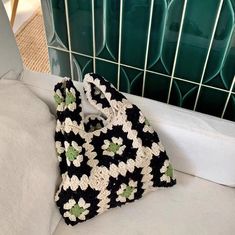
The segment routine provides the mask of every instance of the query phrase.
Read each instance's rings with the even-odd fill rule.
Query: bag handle
[[[118,91],[116,89],[112,84],[99,75],[94,73],[90,73],[85,75],[83,83],[83,86],[85,94],[90,104],[100,111],[108,117],[109,117],[117,112],[127,101],[126,97],[123,95]]]
[[[73,125],[77,126],[79,129],[83,129],[84,131],[83,118],[82,108],[81,101],[81,97],[80,93],[76,88],[73,83],[69,78],[65,78],[62,82],[60,82],[55,86],[54,91],[55,92],[54,97],[55,101],[57,105],[57,117],[61,120],[59,121],[65,122],[67,118],[71,119]]]

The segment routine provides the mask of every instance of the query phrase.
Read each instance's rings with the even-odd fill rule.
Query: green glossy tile
[[[197,106],[196,111],[209,114],[220,117],[222,114],[224,107],[228,94],[227,92],[220,91],[218,90],[205,87],[202,87],[200,92]]]
[[[220,16],[215,35],[210,54],[205,74],[203,83],[216,87],[229,90],[232,82],[233,76],[235,73],[235,55],[230,52],[235,46],[235,33],[233,34],[234,21],[234,14],[232,5],[229,0],[225,0],[223,5]]]
[[[232,6],[234,14],[235,14],[235,0],[229,0]]]
[[[227,85],[229,90],[230,86],[231,82],[232,83],[233,78],[235,75],[235,31],[234,29],[233,36],[231,42],[230,47],[228,51],[227,57],[226,57],[224,65],[220,73],[220,75]],[[233,90],[234,92],[235,90],[235,85]]]
[[[162,47],[164,30],[165,22],[167,14],[167,5],[166,1],[158,0],[156,0],[154,3],[153,13],[152,20],[151,30],[149,46],[148,61],[148,69],[151,69],[155,71],[159,71],[156,65],[160,57]]]
[[[234,11],[235,13],[235,0],[230,0],[231,3]]]
[[[188,0],[174,76],[193,81],[200,81],[202,72],[210,41],[220,0]],[[165,74],[171,75],[179,32],[183,7],[185,0],[154,0],[152,24],[151,28],[147,69]],[[229,90],[235,74],[235,32],[231,31],[235,24],[234,16],[235,6],[235,0],[224,0],[222,9],[208,61],[203,83],[211,86]],[[109,62],[96,59],[96,72],[101,74],[116,86],[118,65],[110,62],[118,60],[120,1],[112,0],[94,0],[95,14],[95,40],[96,56],[111,61]],[[122,44],[121,49],[121,63],[140,68],[144,68],[149,23],[151,0],[123,0]],[[73,76],[75,80],[81,80],[84,74],[93,71],[93,58],[87,57],[86,55],[93,56],[92,0],[68,0],[68,15],[70,27],[70,35],[72,50],[84,55],[72,54],[72,62]],[[48,44],[54,47],[68,49],[67,27],[64,0],[41,0]],[[221,116],[228,93],[202,86],[196,110],[213,115]],[[198,89],[197,85],[174,79],[172,86],[170,100],[171,104],[190,109],[193,108]],[[146,72],[145,96],[167,103],[170,80],[168,77]],[[143,72],[124,66],[120,66],[120,90],[138,95],[142,94]],[[52,74],[70,77],[70,55],[63,51],[49,48],[49,54]],[[234,94],[232,94],[224,117],[234,121]],[[235,92],[235,85],[232,91]]]
[[[173,0],[169,2],[168,7],[167,17],[165,25],[163,42],[161,50],[161,55],[160,62],[164,67],[166,74],[171,75],[174,61],[176,48],[178,39],[180,26],[182,15],[184,0]],[[158,72],[162,72],[162,68],[160,71],[159,69],[159,65],[156,64],[153,68],[153,70]]]
[[[170,78],[168,77],[155,74],[147,72],[146,74],[145,87],[144,96],[148,98],[154,99],[163,102],[167,102],[168,92],[170,84]]]
[[[66,19],[64,1],[62,0],[53,0],[47,1],[41,0],[42,7],[45,25],[47,39],[48,45],[63,48],[68,48],[68,41],[67,34]]]
[[[118,65],[116,64],[107,62],[97,59],[96,62],[96,73],[100,74],[101,75],[106,79],[112,83],[116,88],[117,86],[117,77]]]
[[[95,26],[96,56],[101,58],[108,59],[114,61],[118,61],[118,54],[119,32],[120,1],[112,0],[106,1],[108,0],[96,0],[95,3]]]
[[[227,86],[229,85],[225,85],[226,83],[224,81],[223,77],[221,75],[221,70],[220,73],[216,74],[213,78],[207,81],[208,82],[203,81],[203,84],[209,85],[213,87],[216,87],[228,90],[231,88]],[[229,82],[231,86],[232,78],[228,79],[230,80],[226,79],[228,80],[226,82],[228,83]]]
[[[151,0],[138,0],[140,1],[133,0],[123,1],[123,13],[122,36],[121,59],[121,63],[133,66],[140,68],[144,67],[147,38],[149,20],[150,10],[150,6]]]
[[[233,95],[235,94],[231,95],[228,105],[225,112],[224,118],[232,121],[235,121],[235,95]]]
[[[174,76],[198,82],[200,81],[210,42],[215,21],[220,0],[205,0],[207,1],[190,0],[187,5],[184,23],[182,31],[181,39],[178,54],[175,72]]]
[[[80,53],[91,55],[93,55],[93,42],[92,37],[93,39],[92,30],[92,9],[91,0],[69,0],[68,3],[69,16],[70,30],[71,45],[72,51],[74,51]]]
[[[75,54],[73,54],[73,74],[74,80],[81,81],[83,80],[85,74],[88,73],[93,72],[93,60],[94,59],[83,56],[82,56]]]
[[[51,69],[51,73],[62,77],[71,77],[70,62],[70,60],[69,53],[62,51],[50,48],[48,48],[49,54],[49,60]]]
[[[173,82],[170,96],[170,100],[169,103],[174,105],[189,109],[193,109],[194,107],[195,102],[198,89],[198,86],[187,82],[176,80],[174,78]]]
[[[120,69],[120,89],[121,91],[137,95],[141,95],[142,94],[143,76],[143,71],[141,71],[123,66],[121,66]]]

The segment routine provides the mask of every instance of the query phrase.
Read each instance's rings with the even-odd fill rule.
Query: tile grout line
[[[117,88],[119,91],[120,87],[120,68],[121,56],[121,52],[122,36],[122,28],[123,12],[123,0],[120,0],[120,13],[119,18],[120,16],[119,21],[119,38],[118,53],[118,67],[117,82]]]
[[[146,72],[154,74],[163,76],[168,78],[172,77],[166,74],[161,73],[149,70],[146,70]],[[143,71],[143,70],[142,69],[142,71]]]
[[[50,74],[52,70],[52,66],[51,61],[49,57],[49,44],[47,43],[49,43],[47,38],[47,34],[46,37],[46,41],[48,52],[48,56],[50,68]],[[55,15],[51,14],[50,15],[52,22],[51,21],[52,25],[54,25],[55,21],[54,20],[54,16]],[[50,9],[48,10],[52,12],[53,11],[52,8],[52,2],[49,3],[49,7]],[[44,25],[45,35],[46,33],[46,25],[44,24]],[[42,11],[42,7],[41,5],[41,9]],[[44,19],[44,14],[43,17]],[[44,23],[44,20],[43,22]]]
[[[67,31],[68,43],[69,49],[68,53],[69,52],[70,63],[71,79],[74,80],[73,68],[72,59],[71,45],[70,30],[69,18],[68,9],[68,0],[64,0],[65,6],[66,23]]]
[[[172,87],[173,81],[176,65],[178,55],[179,47],[181,39],[182,32],[184,21],[186,11],[187,1],[188,0],[185,0],[184,3],[182,14],[180,26],[178,38],[177,43],[175,54],[173,65],[171,76],[170,86],[169,89],[168,93],[167,104],[169,103]]]
[[[203,84],[200,85],[203,87],[205,87],[224,92],[229,93],[229,91],[221,88],[215,87],[209,85]],[[184,81],[183,82],[192,84],[197,85],[199,86],[200,84],[196,82],[192,81],[177,77],[173,76],[175,77],[172,78],[180,81]],[[171,78],[171,76],[169,75],[157,72],[156,71],[146,70],[146,72],[158,75],[169,78]],[[133,69],[144,72],[144,70],[140,68],[132,66],[125,64],[120,63],[120,66],[122,66]],[[100,60],[105,62],[110,63],[117,65],[118,65],[118,63],[114,61],[112,61],[98,57],[95,57],[95,59]],[[72,51],[70,51],[74,54],[86,57],[92,59],[93,59],[93,56],[87,55],[85,54]],[[57,50],[61,50],[61,51],[69,53],[69,51],[65,49],[61,48],[53,47],[55,46],[49,46],[48,44],[48,48],[51,48]],[[232,94],[235,94],[235,92],[232,91]]]
[[[206,58],[203,69],[201,77],[199,84],[199,86],[193,110],[195,111],[197,107],[199,97],[203,81],[204,76],[206,71],[206,68],[208,63],[209,57],[211,50],[214,39],[214,38],[216,31],[216,30],[220,16],[220,15],[222,8],[224,0],[221,0],[220,3],[217,13],[213,29],[212,34],[210,41]]]
[[[231,85],[227,99],[225,103],[225,105],[222,113],[221,118],[223,118],[228,105],[230,98],[232,94],[232,91],[235,85],[235,77],[234,75],[233,81]]]
[[[128,68],[134,69],[139,71],[143,71],[143,69],[132,66],[126,64],[120,63],[121,66],[124,66]]]
[[[50,48],[61,51],[69,53],[69,50],[64,49],[64,48],[52,46],[50,45],[48,45],[48,48]]]
[[[149,18],[148,31],[147,38],[146,51],[145,55],[144,72],[143,76],[142,91],[142,96],[144,96],[145,87],[146,73],[147,66],[148,60],[149,49],[150,39],[152,23],[153,14],[154,0],[151,0],[150,13]]]
[[[95,62],[96,52],[95,37],[95,13],[94,0],[92,0],[92,33],[93,49],[93,69],[95,74],[96,70],[96,60]]]
[[[73,51],[72,52],[72,53],[77,55],[82,56],[93,59],[95,57],[93,56],[92,56],[85,54]],[[107,61],[108,61],[108,60],[107,59]]]
[[[213,87],[205,84],[201,84],[201,86],[204,87],[210,88],[216,90],[228,93],[230,91],[226,90],[222,89],[223,88]],[[197,83],[198,87],[200,84],[198,83]]]

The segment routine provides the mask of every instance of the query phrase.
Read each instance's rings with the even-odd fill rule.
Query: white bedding
[[[22,82],[14,80],[0,80],[0,235],[47,235],[52,234],[60,218],[59,213],[54,202],[54,196],[58,174],[58,166],[54,143],[55,118],[50,113],[47,105],[37,98]]]

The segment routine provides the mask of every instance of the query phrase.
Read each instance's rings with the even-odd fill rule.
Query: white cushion
[[[219,183],[235,187],[235,123],[230,121],[224,120],[211,116],[169,105],[148,99],[126,94],[125,94],[131,101],[139,106],[150,121],[158,133],[175,168],[175,169]],[[53,99],[53,89],[55,84],[62,79],[60,77],[27,71],[24,72],[23,80],[37,95],[49,105],[52,112],[55,113],[55,107]],[[92,110],[85,101],[84,104],[85,110],[91,112]],[[76,82],[75,85],[81,89],[81,83]]]
[[[141,199],[133,203],[124,206],[120,208],[115,208],[110,210],[103,214],[85,222],[72,227],[66,225],[62,219],[53,235],[76,235],[80,234],[91,235],[178,235],[230,235],[234,234],[235,228],[234,217],[235,219],[235,190],[229,187],[223,186],[181,173],[176,172],[176,176],[178,181],[176,186],[166,189],[161,189],[150,193]]]
[[[58,179],[58,166],[54,143],[54,139],[55,119],[49,111],[48,106],[35,96],[21,81],[13,80],[0,80],[0,234],[9,235],[47,235],[52,234],[61,217],[54,202],[54,196],[56,188],[56,183]]]

